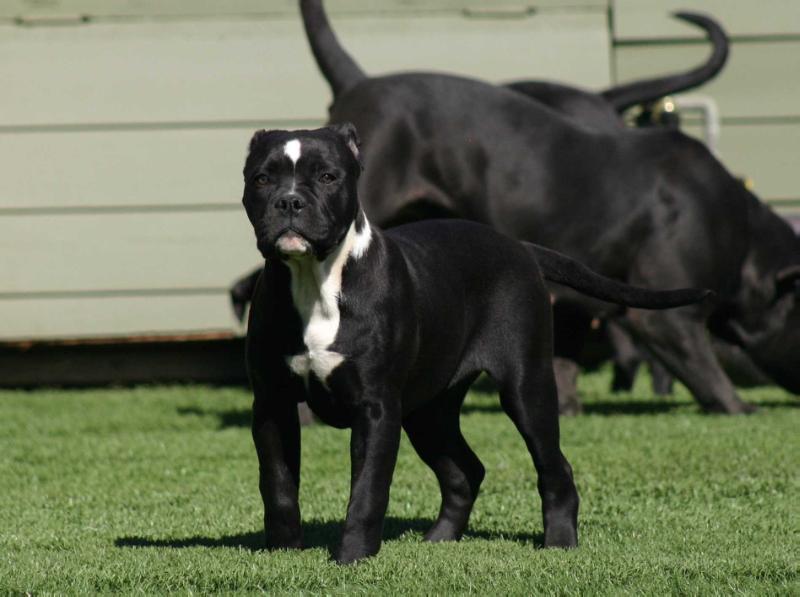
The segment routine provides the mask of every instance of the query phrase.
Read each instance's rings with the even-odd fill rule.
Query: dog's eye
[[[324,184],[329,184],[333,183],[336,179],[336,178],[333,174],[329,173],[325,172],[327,173],[323,173],[319,178],[320,179],[318,180]]]
[[[254,182],[256,186],[261,187],[266,186],[269,182],[269,177],[263,174],[260,174],[254,178]]]

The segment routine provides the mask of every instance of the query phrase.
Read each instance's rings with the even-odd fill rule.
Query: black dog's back
[[[415,284],[435,291],[442,298],[448,300],[447,289],[440,284],[453,284],[453,279],[457,279],[461,285],[457,291],[480,294],[498,285],[513,284],[526,280],[538,286],[542,285],[541,278],[567,286],[594,298],[621,305],[647,309],[665,309],[697,303],[714,294],[704,289],[684,289],[657,291],[636,287],[599,275],[581,263],[560,253],[532,243],[514,240],[484,225],[465,220],[428,220],[389,229],[383,233],[400,245]],[[468,264],[453,271],[453,263]],[[424,300],[435,300],[431,297]]]

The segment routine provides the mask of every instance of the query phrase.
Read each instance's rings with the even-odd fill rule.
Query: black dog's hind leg
[[[512,420],[525,441],[538,473],[538,487],[542,502],[544,525],[545,547],[577,547],[577,520],[579,501],[570,466],[560,449],[558,406],[554,376],[550,359],[539,359],[535,362],[528,362],[525,370],[513,371],[503,382],[500,394],[501,403],[504,410]]]
[[[389,491],[398,452],[401,429],[400,400],[395,397],[386,400],[366,402],[360,405],[352,424],[351,445],[351,491],[341,543],[336,558],[337,563],[349,563],[377,553],[380,548],[384,519],[389,500]]]
[[[431,529],[425,534],[425,540],[434,541],[459,540],[466,529],[471,511],[486,472],[481,462],[466,442],[461,432],[459,417],[461,406],[474,377],[454,386],[422,408],[415,411],[404,419],[403,426],[412,444],[420,457],[434,471],[440,486],[442,501],[438,517]]]
[[[629,334],[615,321],[609,320],[606,326],[606,335],[614,351],[613,368],[612,392],[628,392],[632,390],[638,370],[642,361],[642,356]]]
[[[714,354],[705,320],[697,318],[688,307],[667,312],[645,311],[631,311],[627,318],[633,331],[647,344],[648,348],[671,373],[684,383],[705,411],[733,414],[753,412],[756,408],[742,401],[737,394],[733,385]]]
[[[656,360],[651,358],[648,361],[652,382],[652,388],[654,393],[658,396],[667,396],[673,393],[674,378],[662,364]]]
[[[554,364],[557,380],[557,390],[559,409],[560,414],[569,416],[580,414],[583,409],[578,392],[577,383],[580,367],[578,363],[587,338],[591,330],[592,317],[582,308],[567,301],[560,300],[555,302],[552,308],[555,359]]]

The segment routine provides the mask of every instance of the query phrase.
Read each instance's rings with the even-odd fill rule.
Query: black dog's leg
[[[579,360],[591,328],[592,317],[581,307],[564,300],[557,300],[552,308],[554,343],[554,353],[558,360],[556,362],[557,389],[560,414],[569,416],[579,414],[583,411],[578,391],[577,382],[580,371]]]
[[[298,497],[300,474],[300,429],[296,402],[288,400],[277,400],[272,396],[267,397],[263,392],[256,391],[253,413],[252,433],[259,461],[259,486],[264,506],[264,523],[267,546],[271,548],[300,548],[302,544],[301,520]]]
[[[424,407],[414,412],[404,419],[403,426],[412,444],[420,457],[434,471],[440,486],[442,500],[438,518],[425,535],[425,540],[432,541],[459,540],[465,531],[471,511],[485,473],[482,463],[465,441],[460,429],[459,415],[461,406],[473,379],[469,379],[455,386]]]
[[[377,553],[380,548],[384,520],[389,498],[389,490],[398,452],[401,429],[399,399],[369,403],[362,407],[353,421],[351,440],[351,491],[341,543],[336,559],[337,563],[349,563]]]
[[[559,432],[558,403],[552,366],[548,358],[543,362],[531,363],[526,370],[513,372],[501,389],[500,398],[504,410],[512,420],[524,439],[531,455],[538,474],[538,487],[542,502],[544,525],[545,547],[577,547],[577,518],[579,501],[570,466],[559,447]]]
[[[630,336],[620,325],[613,321],[607,321],[606,332],[608,339],[612,346],[614,354],[613,363],[613,369],[612,392],[627,392],[632,390],[641,361],[641,355]]]
[[[651,358],[648,362],[652,380],[652,388],[654,393],[658,396],[667,396],[672,394],[674,378],[664,366],[656,360]]]
[[[661,363],[687,387],[705,411],[732,414],[753,412],[756,408],[742,401],[715,356],[704,320],[696,317],[690,309],[683,308],[669,312],[631,311],[628,316],[633,331],[638,334]]]

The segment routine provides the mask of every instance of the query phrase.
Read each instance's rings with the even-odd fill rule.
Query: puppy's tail
[[[321,0],[300,0],[300,8],[307,37],[317,64],[330,86],[335,97],[367,76],[353,59],[340,44],[330,25]]]
[[[259,278],[263,268],[259,268],[247,275],[237,280],[229,290],[229,295],[232,308],[239,322],[243,322],[247,306],[251,301]]]
[[[589,296],[605,301],[631,307],[647,309],[667,309],[700,302],[715,294],[709,289],[683,289],[664,291],[656,291],[633,286],[599,275],[584,265],[560,253],[535,244],[524,242],[524,244],[536,258],[545,279],[574,289]]]
[[[610,88],[600,94],[620,113],[633,105],[652,102],[664,96],[696,87],[713,78],[719,73],[727,61],[729,45],[729,40],[721,25],[708,16],[691,12],[676,12],[673,16],[679,19],[696,25],[705,30],[712,44],[712,52],[708,60],[700,66],[685,72],[658,78],[643,80]]]

